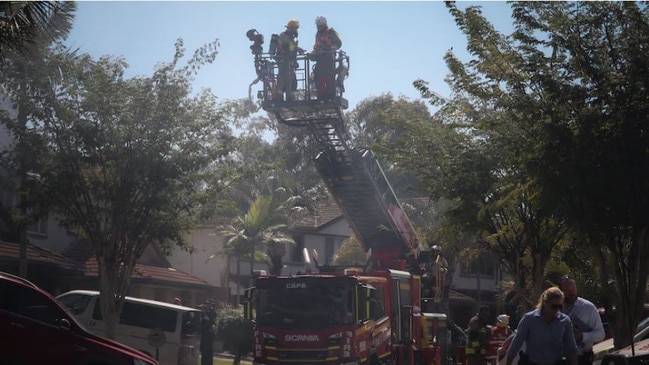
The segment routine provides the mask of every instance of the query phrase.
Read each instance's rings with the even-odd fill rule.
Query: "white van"
[[[115,333],[115,340],[146,353],[157,359],[161,365],[197,365],[199,360],[199,351],[201,331],[201,311],[196,309],[157,301],[130,297],[126,297],[121,315]],[[99,302],[99,291],[73,290],[55,298],[91,332],[98,335],[103,335],[104,327]]]

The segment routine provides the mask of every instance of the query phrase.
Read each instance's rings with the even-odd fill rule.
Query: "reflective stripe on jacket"
[[[505,327],[493,326],[492,329],[491,334],[487,348],[486,355],[488,357],[497,357],[497,350],[505,341],[511,333],[510,327]]]

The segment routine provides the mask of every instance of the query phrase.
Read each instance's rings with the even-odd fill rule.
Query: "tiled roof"
[[[140,264],[136,264],[135,270],[133,275],[133,279],[145,279],[167,281],[177,283],[181,283],[199,285],[211,285],[206,281],[177,269],[169,267],[158,267]],[[92,255],[85,263],[85,267],[84,274],[87,276],[98,276],[98,269],[96,257]]]
[[[82,270],[81,265],[61,255],[43,248],[31,244],[27,246],[27,258],[28,262],[38,262],[49,263],[67,269],[73,269]],[[6,259],[9,258],[19,260],[20,245],[16,243],[0,241],[0,258]]]
[[[62,255],[69,259],[78,263],[83,263],[87,261],[93,254],[92,246],[90,242],[83,240],[77,240],[77,241],[70,243],[67,247],[63,252]]]
[[[202,285],[210,285],[208,282],[192,275],[171,267],[163,266],[154,266],[137,263],[133,277],[135,279],[141,279],[158,280],[189,284]],[[78,241],[69,245],[63,254],[67,257],[79,263],[83,263],[85,276],[98,276],[98,270],[96,257],[93,253],[91,243],[84,241]]]
[[[474,301],[475,299],[469,296],[453,290],[449,290],[449,299],[457,301]]]
[[[293,226],[298,229],[318,229],[323,227],[335,220],[342,217],[342,211],[339,207],[336,202],[332,201],[330,202],[322,204],[317,207],[315,212],[305,217]]]

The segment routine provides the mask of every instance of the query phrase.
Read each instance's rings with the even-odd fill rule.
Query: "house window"
[[[304,236],[302,235],[296,236],[298,235],[292,237],[294,238],[295,244],[291,253],[291,261],[295,263],[303,263],[304,261],[303,253],[304,245]]]
[[[32,234],[36,234],[46,236],[47,234],[48,216],[46,215],[37,220],[36,222],[27,226],[27,232]]]
[[[333,259],[335,248],[335,237],[331,236],[327,236],[326,238],[325,236],[325,263],[331,264]]]
[[[463,262],[461,265],[461,276],[475,276],[479,275],[486,278],[494,278],[496,271],[496,263],[492,258],[488,257],[479,257],[474,260],[467,263]]]

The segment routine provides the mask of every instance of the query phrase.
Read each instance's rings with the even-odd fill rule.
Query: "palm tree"
[[[282,258],[286,251],[286,245],[295,243],[288,233],[285,216],[281,209],[282,205],[277,203],[272,195],[263,195],[253,201],[245,214],[235,217],[231,223],[217,227],[217,233],[225,239],[221,252],[224,256],[241,258],[249,255],[251,268],[251,278],[257,249],[264,248],[266,254],[269,258],[269,272],[273,275],[280,275],[282,268]],[[237,277],[241,276],[239,262],[237,262]],[[237,279],[237,293],[239,290],[239,283]]]
[[[0,5],[0,68],[3,85],[10,86],[5,91],[9,95],[3,95],[21,106],[24,100],[29,100],[26,90],[30,88],[32,77],[41,80],[51,77],[61,77],[67,66],[66,61],[76,60],[76,50],[69,50],[62,46],[60,41],[66,38],[72,28],[76,2],[18,1],[2,1]],[[0,221],[8,230],[0,233],[8,240],[20,242],[19,265],[19,274],[23,277],[27,277],[27,246],[26,227],[44,214],[45,210],[41,206],[30,204],[28,199],[20,199],[20,214],[14,214],[12,205],[8,207],[0,204]],[[14,161],[4,161],[5,166],[17,167],[16,176],[9,176],[10,186],[16,184],[12,181],[17,179],[21,197],[34,194],[34,189],[30,188],[27,177],[31,168],[27,163],[28,158],[23,156]],[[27,124],[23,106],[17,108],[18,114],[15,121],[24,132]],[[16,151],[25,150],[24,133],[18,133],[16,137]],[[57,71],[44,75],[34,70],[40,71],[50,67]],[[19,93],[11,93],[11,84],[18,84]],[[58,44],[60,54],[49,49],[53,43]],[[37,201],[41,199],[31,199]]]
[[[76,3],[72,1],[6,1],[0,3],[0,60],[3,60],[9,51],[24,55],[31,45],[44,38],[49,43],[58,41],[67,37],[72,28]]]

